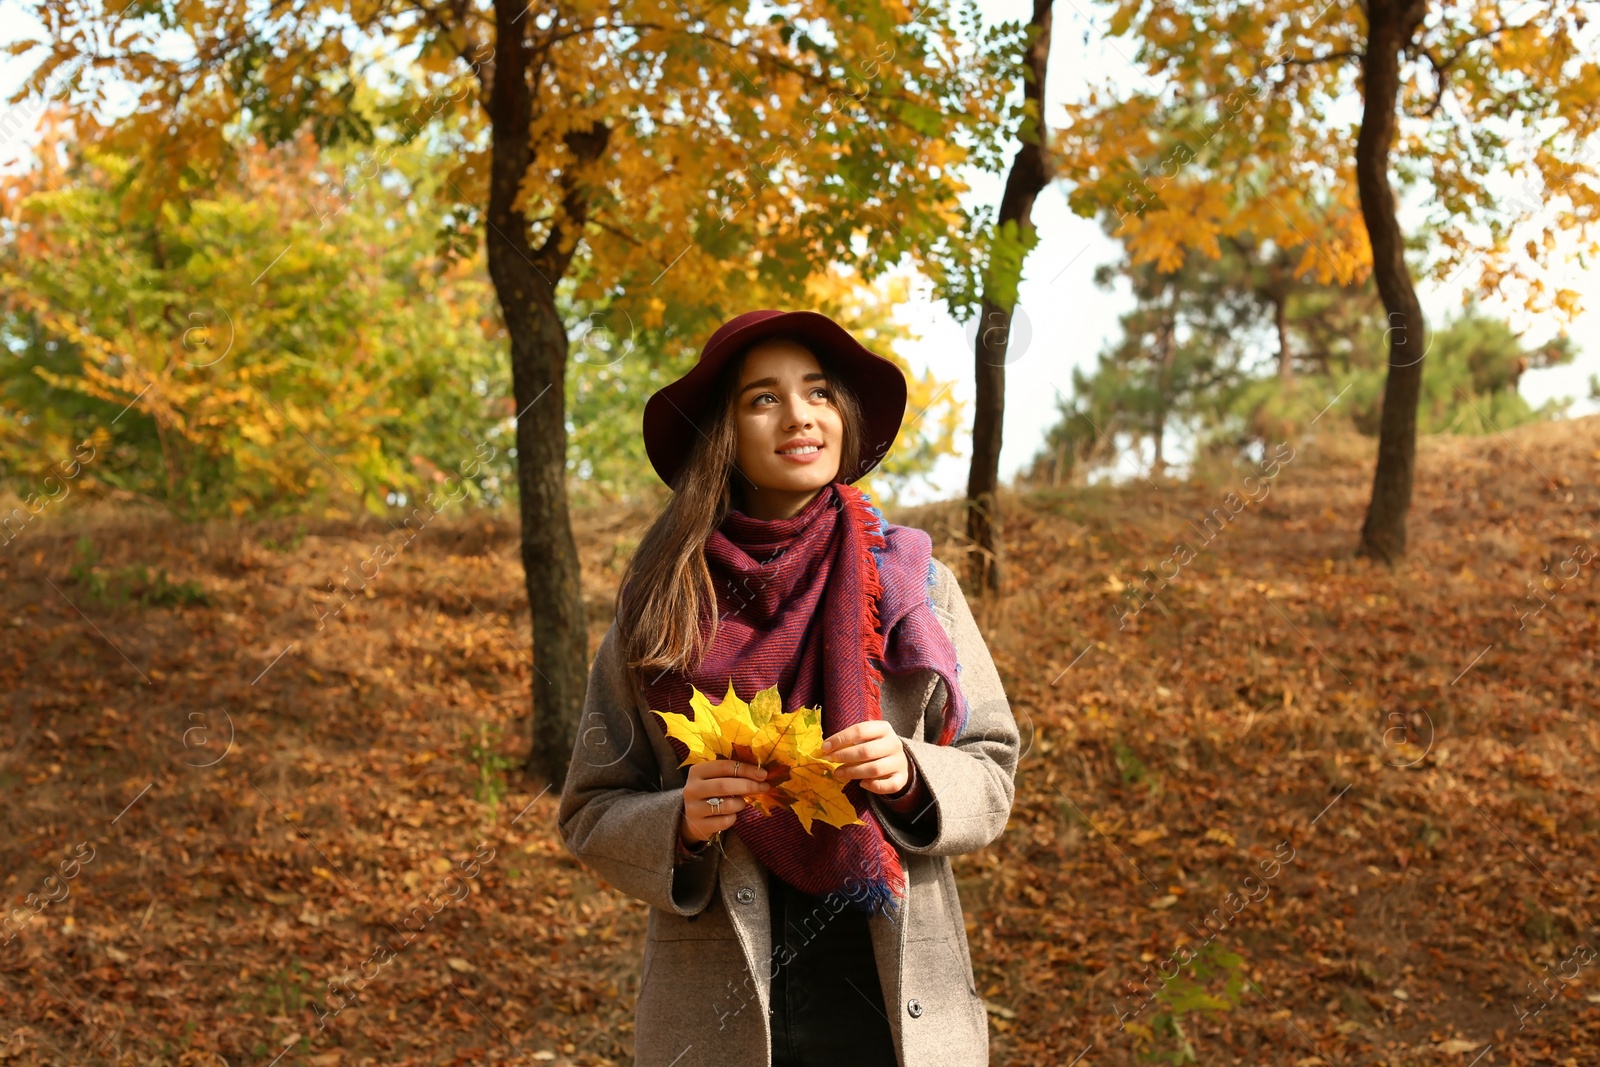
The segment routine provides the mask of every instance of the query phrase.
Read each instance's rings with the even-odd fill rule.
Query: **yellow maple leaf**
[[[779,788],[784,794],[793,797],[793,809],[807,833],[812,833],[812,820],[819,820],[841,829],[848,825],[863,824],[843,790],[843,783],[833,777],[832,768],[838,766],[822,759],[791,768],[787,782]]]
[[[745,794],[745,799],[765,816],[791,806],[808,834],[815,820],[840,828],[862,822],[844,791],[844,783],[833,777],[833,771],[843,764],[821,757],[823,737],[820,708],[804,707],[785,713],[776,686],[758,692],[748,703],[739,698],[731,681],[722,703],[716,704],[692,685],[690,704],[695,716],[651,710],[663,720],[667,734],[684,742],[689,754],[679,766],[717,759],[734,759],[764,768],[774,793]]]
[[[749,749],[756,730],[765,723],[779,706],[775,687],[759,693],[749,705],[739,698],[730,679],[728,690],[721,704],[712,704],[709,697],[693,686],[690,704],[695,718],[677,713],[652,712],[662,718],[667,734],[682,741],[690,751],[680,767],[707,760],[737,758],[737,749]]]

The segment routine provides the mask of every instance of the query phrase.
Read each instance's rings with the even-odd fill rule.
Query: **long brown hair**
[[[738,436],[736,416],[737,385],[752,345],[724,366],[689,456],[673,485],[673,494],[644,535],[624,571],[615,600],[615,625],[630,692],[636,703],[643,703],[643,676],[654,678],[667,670],[688,671],[697,665],[715,636],[718,623],[716,593],[702,549],[737,501],[735,484],[747,479],[736,467]],[[860,463],[863,433],[861,400],[829,360],[798,339],[776,334],[755,344],[787,339],[811,352],[825,373],[843,427],[837,482],[849,479]],[[702,627],[709,621],[709,632],[702,636]]]

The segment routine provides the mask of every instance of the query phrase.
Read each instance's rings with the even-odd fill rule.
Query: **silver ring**
[[[714,814],[720,814],[720,807],[724,798],[720,797],[711,797],[707,801]]]

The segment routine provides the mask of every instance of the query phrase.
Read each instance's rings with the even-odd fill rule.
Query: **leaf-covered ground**
[[[1600,929],[1595,928],[1600,675],[1596,668],[1600,418],[1479,438],[1422,441],[1408,561],[1392,572],[1351,556],[1370,481],[1371,443],[1330,436],[1289,441],[1270,477],[1218,470],[1193,483],[1048,490],[1005,498],[1009,593],[997,603],[973,602],[1024,731],[1014,816],[1003,839],[956,864],[996,1064],[1590,1064],[1600,1033]],[[554,827],[556,797],[521,778],[529,631],[513,524],[501,518],[438,519],[386,563],[372,558],[388,527],[311,521],[189,527],[68,502],[45,509],[1,552],[0,885],[16,934],[0,951],[0,1064],[45,1064],[437,1064],[627,1064],[646,908],[600,883],[566,854]],[[577,516],[596,643],[618,574],[648,515],[611,510]],[[890,514],[934,533],[938,555],[962,572],[955,505]],[[348,601],[312,606],[333,578],[366,574]],[[411,941],[390,960],[373,953],[383,935]],[[360,974],[366,987],[343,997],[328,983]]]

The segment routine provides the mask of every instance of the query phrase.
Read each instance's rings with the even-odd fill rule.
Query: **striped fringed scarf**
[[[731,685],[742,700],[776,684],[786,711],[821,704],[824,738],[863,720],[879,719],[882,672],[901,674],[929,668],[946,682],[947,697],[939,743],[948,745],[960,736],[968,715],[954,646],[932,611],[931,592],[935,578],[930,535],[920,529],[889,525],[863,491],[834,481],[795,517],[764,522],[733,508],[703,551],[716,589],[719,617],[716,637],[697,669],[687,675],[667,672],[645,688],[649,708],[694,717],[689,704],[691,684],[719,703]],[[843,790],[864,823],[840,829],[815,820],[809,835],[788,807],[768,817],[752,806],[740,810],[733,828],[770,871],[797,888],[819,897],[838,890],[852,906],[869,913],[896,909],[908,893],[899,856],[876,819],[860,780],[850,780]],[[681,762],[688,750],[679,740],[667,738]]]

